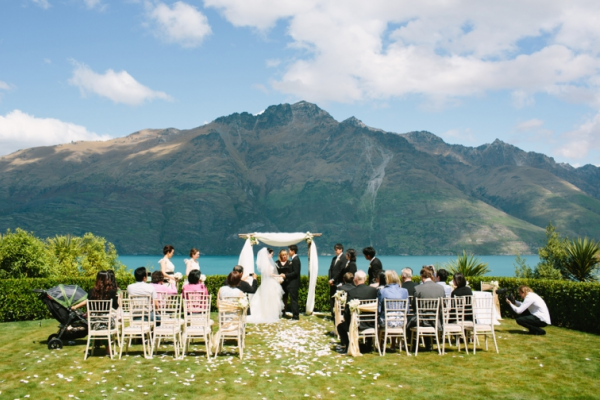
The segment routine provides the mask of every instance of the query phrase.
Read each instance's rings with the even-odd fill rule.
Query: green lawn
[[[46,348],[46,337],[56,331],[56,321],[50,320],[36,321],[0,324],[0,399],[99,399],[104,398],[129,399],[151,398],[184,399],[206,395],[216,399],[263,398],[373,398],[389,399],[408,398],[482,399],[497,398],[525,399],[572,398],[600,398],[600,336],[554,327],[547,328],[548,336],[527,336],[512,320],[504,320],[497,330],[500,353],[481,351],[469,356],[450,347],[445,356],[438,356],[437,352],[420,352],[418,357],[395,353],[380,357],[375,353],[356,358],[339,355],[331,350],[331,338],[326,333],[332,326],[331,322],[318,316],[304,317],[297,324],[287,320],[271,325],[249,326],[245,359],[240,361],[236,351],[219,355],[216,360],[207,361],[202,344],[183,360],[173,360],[171,347],[163,347],[150,361],[141,357],[141,346],[133,346],[129,355],[120,360],[101,356],[105,350],[99,349],[88,361],[83,361],[84,339],[54,352]]]

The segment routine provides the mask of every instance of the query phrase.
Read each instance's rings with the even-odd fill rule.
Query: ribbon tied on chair
[[[354,299],[348,303],[351,313],[351,318],[349,330],[349,338],[348,355],[355,357],[362,356],[359,347],[359,319],[358,315],[363,312],[376,313],[377,311],[377,302],[361,305],[359,300]]]

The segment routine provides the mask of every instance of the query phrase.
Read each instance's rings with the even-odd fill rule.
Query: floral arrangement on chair
[[[247,309],[249,306],[249,302],[247,298],[248,297],[242,296],[244,297],[240,297],[238,301],[238,306],[243,309]]]
[[[338,290],[333,297],[339,302],[340,306],[342,309],[345,307],[347,299],[347,292],[346,292],[342,290]]]
[[[497,281],[490,281],[490,285],[494,287],[496,289],[500,288],[499,287],[499,282]]]
[[[357,312],[357,314],[360,314],[359,305],[360,307],[360,300],[356,299],[352,299],[348,304],[349,308],[352,313],[355,312]]]

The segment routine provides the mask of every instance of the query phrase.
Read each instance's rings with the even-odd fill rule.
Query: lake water
[[[399,273],[403,267],[411,267],[414,274],[418,274],[423,265],[432,264],[438,264],[442,266],[451,260],[455,260],[457,256],[380,256],[384,269],[393,269]],[[210,256],[206,255],[199,258],[201,272],[207,275],[227,275],[238,262],[238,256]],[[487,262],[491,271],[487,276],[514,276],[514,266],[515,256],[476,256],[483,262]],[[134,256],[120,256],[119,260],[131,270],[141,266],[155,270],[159,269],[159,261],[162,257],[158,255],[138,255]],[[319,256],[319,275],[327,275],[332,256]],[[184,259],[190,257],[178,256],[173,256],[171,260],[175,266],[175,271],[185,274],[185,268]],[[521,256],[527,260],[528,266],[534,267],[539,261],[539,257],[535,255]],[[361,256],[357,261],[357,268],[368,271],[368,262]],[[307,276],[308,260],[306,256],[300,256],[302,267],[302,274]]]

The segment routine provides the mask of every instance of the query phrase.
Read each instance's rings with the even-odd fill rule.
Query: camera
[[[501,288],[497,290],[496,291],[497,294],[505,295],[505,296],[510,302],[514,303],[515,301],[515,297],[513,291],[507,288]]]

